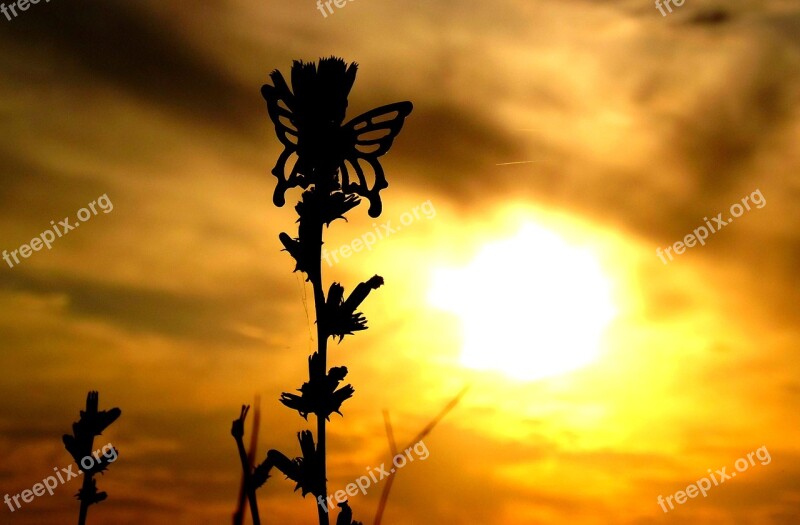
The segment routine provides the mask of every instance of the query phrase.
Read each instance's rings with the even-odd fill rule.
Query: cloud
[[[157,12],[146,5],[119,1],[112,1],[99,4],[89,2],[65,3],[53,2],[29,12],[9,25],[4,44],[15,61],[45,60],[47,72],[39,71],[40,80],[59,90],[79,87],[83,83],[105,83],[137,97],[145,103],[158,105],[165,110],[196,122],[203,122],[240,131],[256,124],[253,108],[258,99],[258,91],[239,84],[179,29],[180,21],[158,16]]]
[[[270,291],[274,293],[279,284],[267,284],[259,291],[253,288],[246,294],[231,293],[218,296],[204,296],[119,284],[107,283],[54,274],[28,273],[20,269],[3,276],[0,285],[6,292],[27,293],[49,297],[65,297],[66,312],[71,316],[104,320],[119,328],[136,333],[156,333],[173,338],[195,340],[214,343],[240,344],[253,341],[231,328],[237,323],[251,322],[256,324],[258,318],[280,319],[280,305],[274,302],[264,303]]]
[[[416,107],[385,161],[390,188],[410,199],[437,192],[438,225],[446,223],[448,207],[480,223],[483,212],[520,200],[615,229],[638,249],[652,252],[652,263],[634,261],[629,281],[644,304],[632,314],[647,323],[609,357],[612,378],[584,375],[586,391],[571,392],[568,378],[551,390],[533,388],[514,405],[535,415],[523,441],[492,436],[521,429],[524,416],[498,424],[501,406],[488,403],[462,426],[443,424],[430,437],[431,459],[404,470],[395,489],[394,512],[410,521],[453,523],[535,521],[655,523],[657,491],[691,482],[674,453],[657,447],[695,442],[704,463],[721,442],[736,458],[740,442],[758,435],[789,436],[776,423],[793,414],[799,399],[792,377],[799,293],[793,285],[800,257],[796,143],[800,7],[776,1],[746,1],[723,7],[686,5],[666,20],[651,5],[631,0],[469,2],[465,4],[358,4],[324,20],[309,2],[271,4],[210,0],[189,7],[154,0],[41,3],[4,27],[0,109],[7,135],[0,149],[0,229],[9,249],[106,192],[116,211],[21,266],[0,272],[0,301],[6,309],[1,438],[17,459],[0,476],[19,481],[24,460],[52,431],[66,432],[87,386],[100,387],[122,406],[120,461],[108,482],[125,484],[130,493],[111,490],[107,518],[116,522],[189,523],[231,513],[239,469],[228,430],[238,404],[255,390],[265,394],[263,445],[296,452],[295,432],[305,423],[273,412],[278,394],[302,384],[312,329],[303,312],[303,288],[275,237],[294,228],[291,206],[272,210],[270,170],[279,149],[258,90],[273,67],[286,73],[293,59],[339,54],[362,65],[351,99],[351,117],[374,106],[409,99]],[[776,495],[797,483],[798,457],[789,445],[775,448],[774,464],[682,510],[686,523],[703,523],[706,515],[789,522],[794,508]],[[429,365],[386,351],[368,375],[369,357],[351,358],[360,422],[387,405],[418,415],[420,399],[435,398],[442,377],[421,378]],[[654,253],[758,187],[768,202],[665,271]],[[389,304],[396,321],[384,331],[373,313],[363,350],[385,333],[440,358],[423,344],[433,336],[410,321],[406,303]],[[338,424],[330,436],[343,442],[330,462],[344,465],[385,446],[383,437]],[[289,485],[276,478],[264,496],[288,522],[298,519]],[[396,274],[425,255],[423,249],[397,252]],[[442,250],[473,231],[434,238]],[[146,439],[169,441],[177,450],[153,452]],[[632,450],[627,434],[642,438],[642,450]],[[87,359],[102,363],[86,373]],[[712,416],[731,420],[713,427]],[[126,442],[133,455],[125,467]]]

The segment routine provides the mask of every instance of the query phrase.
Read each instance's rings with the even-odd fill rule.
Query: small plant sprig
[[[85,525],[89,507],[107,499],[107,493],[98,491],[94,476],[99,473],[103,473],[112,461],[116,460],[118,453],[114,447],[114,460],[110,460],[105,453],[102,457],[98,455],[92,458],[95,437],[101,435],[104,430],[120,417],[122,411],[118,408],[113,408],[107,411],[98,411],[99,395],[97,391],[90,391],[87,396],[85,411],[80,411],[80,419],[73,424],[73,433],[63,435],[63,442],[65,447],[77,464],[83,468],[84,479],[82,487],[76,496],[80,503],[79,525]],[[93,459],[91,468],[85,468],[81,460],[87,457]]]
[[[243,489],[250,506],[253,525],[260,525],[260,518],[256,495],[256,490],[264,484],[269,476],[268,470],[261,475],[257,475],[260,480],[256,481],[256,473],[253,472],[252,465],[253,461],[251,455],[246,451],[243,439],[244,433],[244,425],[250,405],[243,405],[240,414],[239,418],[233,421],[232,426],[231,433],[236,442],[243,471]],[[237,507],[237,512],[234,516],[234,525],[241,525],[243,517]],[[256,423],[253,431],[256,436],[258,423]]]
[[[272,84],[262,86],[262,93],[279,140],[285,146],[272,172],[279,180],[272,200],[277,207],[285,205],[285,191],[298,186],[304,190],[295,208],[299,222],[297,238],[282,231],[278,238],[295,262],[295,270],[305,273],[313,288],[317,330],[317,349],[308,359],[309,378],[297,391],[301,394],[283,393],[279,400],[306,420],[313,413],[317,424],[316,440],[311,430],[298,432],[301,456],[291,459],[277,450],[269,450],[265,461],[252,471],[243,454],[243,426],[247,411],[243,409],[233,428],[246,478],[255,524],[257,517],[254,493],[267,479],[272,468],[276,468],[293,481],[303,496],[313,494],[320,525],[330,525],[327,508],[317,504],[317,499],[327,497],[326,444],[326,424],[333,412],[341,414],[342,404],[356,392],[350,384],[340,386],[349,371],[345,366],[328,367],[328,338],[342,338],[367,328],[365,317],[357,309],[372,291],[383,285],[383,278],[376,275],[357,285],[345,300],[345,288],[334,281],[325,295],[321,269],[321,251],[324,229],[358,205],[363,197],[369,201],[369,216],[378,217],[383,209],[379,192],[388,186],[379,158],[388,151],[414,106],[409,102],[401,102],[374,109],[344,124],[349,93],[355,80],[357,64],[347,64],[340,58],[331,57],[315,63],[294,62],[291,71],[291,88],[279,71],[271,73]],[[335,525],[362,525],[352,519],[352,511],[347,502],[343,502]]]

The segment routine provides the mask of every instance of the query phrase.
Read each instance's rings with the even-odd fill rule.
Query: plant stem
[[[243,442],[243,438],[237,436],[236,438],[237,446],[242,464],[244,479],[245,490],[248,497],[253,521],[253,525],[260,525],[260,519],[255,489],[252,482],[252,468]]]
[[[87,505],[82,502],[81,502],[79,518],[79,522],[78,525],[85,525],[88,511],[88,505]]]
[[[314,292],[315,313],[317,324],[318,352],[322,368],[317,368],[317,373],[323,377],[316,378],[320,384],[324,383],[327,372],[327,321],[325,313],[325,296],[322,281],[322,267],[321,263],[322,251],[323,223],[315,224],[313,231],[315,238],[311,241],[315,247],[314,261],[315,261],[314,275],[310,276]],[[317,456],[319,460],[319,485],[322,493],[314,496],[327,497],[326,448],[326,419],[317,414]],[[318,513],[319,525],[329,525],[329,517],[327,506],[318,505],[315,501]]]
[[[83,498],[80,502],[80,506],[79,519],[78,525],[85,525],[90,504],[86,501]],[[89,473],[84,473],[85,475],[83,480],[82,489],[82,494],[88,494],[91,489],[92,485],[92,477],[87,474]]]

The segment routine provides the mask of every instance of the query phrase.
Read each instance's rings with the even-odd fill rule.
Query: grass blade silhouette
[[[260,396],[256,394],[254,404],[254,413],[250,444],[247,455],[248,467],[251,471],[254,467],[257,453],[257,447],[260,424]],[[244,525],[244,515],[247,509],[249,500],[248,481],[243,470],[238,500],[237,507],[233,515],[233,525]]]
[[[253,476],[252,463],[245,449],[243,440],[244,430],[244,424],[250,405],[242,405],[240,416],[232,424],[231,433],[236,441],[242,467],[245,491],[250,504],[251,512],[253,521],[253,525],[261,525],[256,494],[257,487],[253,481]]]
[[[459,403],[471,386],[466,386],[446,404],[444,408],[417,434],[405,448],[407,449],[425,438],[446,415]],[[384,485],[375,516],[374,525],[380,525],[388,500],[394,479],[398,472],[396,471],[389,476],[387,481]],[[398,452],[390,420],[388,411],[384,410],[384,418],[388,441],[392,458],[396,456]]]

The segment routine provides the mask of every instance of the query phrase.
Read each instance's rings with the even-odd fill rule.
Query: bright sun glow
[[[457,314],[463,322],[463,337],[462,364],[471,368],[501,371],[515,378],[530,380],[552,376],[584,366],[597,359],[604,330],[616,315],[610,279],[604,274],[597,259],[589,249],[573,246],[550,230],[528,223],[514,237],[490,243],[481,250],[467,267],[458,269],[441,269],[434,273],[429,299],[434,306]]]

